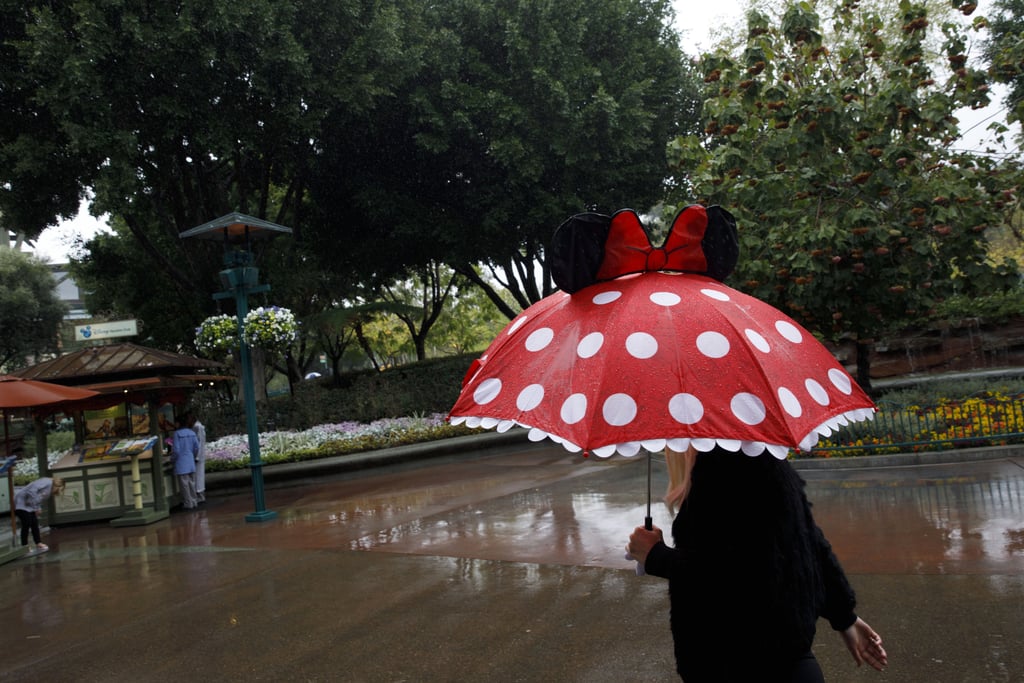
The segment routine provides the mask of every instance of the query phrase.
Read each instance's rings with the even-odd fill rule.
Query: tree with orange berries
[[[948,21],[933,26],[924,5],[900,1],[899,31],[893,31],[893,17],[883,17],[853,0],[838,0],[831,9],[826,37],[822,16],[807,3],[791,3],[776,20],[756,11],[749,12],[747,38],[738,55],[721,51],[702,57],[703,74],[712,93],[703,106],[704,135],[678,138],[669,146],[678,203],[698,202],[724,205],[738,217],[742,257],[731,284],[779,307],[828,340],[857,342],[857,381],[870,388],[870,348],[875,338],[927,315],[937,302],[954,293],[989,292],[1017,284],[1016,263],[994,263],[987,254],[986,232],[1002,224],[1017,195],[1018,168],[959,148],[961,137],[955,111],[989,103],[985,73],[967,62],[971,36],[964,22]],[[934,45],[941,45],[942,57],[935,57]]]

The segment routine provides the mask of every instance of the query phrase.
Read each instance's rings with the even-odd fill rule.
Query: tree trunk
[[[266,384],[265,359],[262,349],[250,347],[250,361],[251,359],[254,397],[257,403],[268,403]],[[244,403],[245,389],[243,385],[245,375],[241,366],[240,354],[236,353],[232,355],[240,389],[238,396],[239,402]]]

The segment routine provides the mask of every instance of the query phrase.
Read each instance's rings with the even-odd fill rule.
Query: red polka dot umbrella
[[[529,428],[532,441],[549,437],[571,451],[583,450],[602,457],[665,449],[709,451],[716,446],[757,456],[765,450],[783,459],[791,448],[810,449],[819,438],[850,422],[871,417],[875,406],[824,346],[792,319],[770,306],[706,276],[651,271],[593,284],[571,295],[559,291],[525,310],[511,322],[480,358],[450,414],[452,423],[504,430],[516,425]]]
[[[531,440],[551,439],[569,449],[604,457],[665,449],[709,451],[717,447],[757,456],[766,450],[781,460],[792,449],[810,450],[820,438],[847,424],[873,417],[874,404],[824,346],[792,319],[764,302],[744,294],[701,272],[724,278],[735,263],[735,222],[724,210],[694,206],[679,214],[663,248],[651,247],[635,213],[622,211],[611,217],[585,213],[571,219],[575,232],[556,236],[553,254],[582,253],[589,261],[567,265],[555,277],[563,289],[523,311],[501,333],[471,369],[449,417],[452,423],[504,431],[514,426],[529,428]]]

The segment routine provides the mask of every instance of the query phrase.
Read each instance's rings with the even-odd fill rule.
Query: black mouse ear
[[[582,213],[571,217],[558,227],[553,236],[548,255],[552,277],[556,285],[564,291],[571,294],[595,282],[597,273],[601,264],[612,217],[603,214],[593,213]]]
[[[707,276],[723,282],[734,270],[738,260],[739,252],[738,235],[736,221],[732,214],[720,206],[716,205],[707,207],[708,224],[701,245],[707,264]]]

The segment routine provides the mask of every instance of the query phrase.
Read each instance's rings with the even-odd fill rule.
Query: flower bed
[[[960,400],[944,400],[932,408],[882,402],[876,420],[846,427],[829,440],[822,440],[811,455],[823,457],[889,454],[1024,442],[1024,394],[984,393]],[[368,423],[346,422],[320,425],[304,431],[272,431],[259,434],[261,459],[266,464],[303,461],[473,434],[481,430],[446,424],[444,414],[436,413],[429,416],[383,419]],[[247,435],[238,433],[208,442],[207,472],[243,469],[250,462]],[[39,477],[36,459],[30,458],[19,462],[15,479],[19,486]],[[51,466],[65,455],[65,451],[52,451],[47,458]]]
[[[467,428],[447,425],[444,414],[435,414],[430,416],[387,419],[378,420],[367,424],[352,422],[320,425],[305,431],[284,431],[262,432],[259,436],[261,461],[268,464],[316,459],[401,445],[425,442],[473,433]],[[247,435],[231,435],[207,443],[207,471],[221,471],[242,468],[249,463],[249,448]]]
[[[1010,394],[994,391],[987,391],[962,399],[943,399],[933,406],[903,405],[883,401],[879,405],[879,412],[873,421],[852,425],[838,432],[833,438],[821,441],[814,450],[827,458],[831,455],[853,456],[997,445],[1024,442],[1024,394]]]

